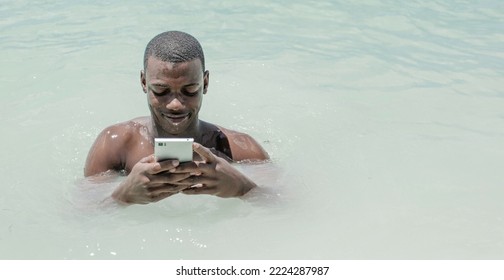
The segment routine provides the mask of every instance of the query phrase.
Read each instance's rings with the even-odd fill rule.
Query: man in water
[[[179,31],[171,31],[159,34],[148,43],[144,55],[144,68],[140,75],[141,85],[147,99],[150,115],[110,126],[104,129],[99,135],[89,152],[84,171],[85,176],[96,175],[110,170],[124,172],[128,175],[116,188],[111,195],[116,201],[126,204],[144,204],[158,201],[180,192],[187,194],[208,194],[223,197],[237,197],[245,194],[257,185],[229,162],[247,160],[257,161],[269,159],[268,153],[249,135],[224,128],[199,119],[198,114],[209,85],[209,71],[205,69],[204,55],[200,44],[193,36]],[[154,138],[194,138],[193,150],[196,159],[192,162],[181,163],[176,160],[169,160],[157,162],[153,154],[154,148]]]

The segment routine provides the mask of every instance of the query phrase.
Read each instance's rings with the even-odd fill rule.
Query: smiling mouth
[[[177,125],[183,122],[188,119],[190,115],[189,113],[181,114],[169,114],[161,113],[162,117],[167,120],[176,125]]]

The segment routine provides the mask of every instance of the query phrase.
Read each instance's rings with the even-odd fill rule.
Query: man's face
[[[200,60],[196,59],[188,62],[177,63],[165,62],[154,57],[149,57],[145,71],[141,73],[141,81],[143,90],[147,93],[148,101],[148,105],[151,112],[152,118],[157,128],[161,128],[165,132],[172,135],[189,134],[195,131],[198,119],[198,115],[202,102],[203,94],[207,92],[209,74],[207,70],[204,74]]]

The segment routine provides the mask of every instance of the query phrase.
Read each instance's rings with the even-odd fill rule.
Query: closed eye
[[[191,91],[184,90],[183,93],[185,95],[189,96],[193,96],[197,95],[199,91],[198,90],[194,91],[191,92]]]
[[[158,92],[152,91],[153,94],[157,96],[161,96],[166,95],[166,91],[160,92]]]
[[[162,96],[167,94],[170,93],[170,89],[168,87],[162,86],[156,86],[155,89],[152,87],[150,87],[151,92],[155,95],[158,96]]]
[[[194,96],[198,94],[200,89],[199,85],[191,85],[186,87],[185,87],[182,92],[185,95],[190,96]]]

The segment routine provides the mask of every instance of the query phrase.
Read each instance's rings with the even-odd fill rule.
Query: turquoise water
[[[216,1],[150,2],[146,4],[135,1],[6,1],[0,0],[0,115],[4,124],[1,143],[0,258],[5,259],[502,259],[504,255],[503,185],[504,153],[504,4],[500,1],[288,1]],[[110,178],[108,182],[94,183],[83,179],[82,171],[87,152],[99,131],[108,125],[149,113],[139,82],[144,46],[154,35],[167,30],[183,30],[197,37],[205,49],[210,84],[200,118],[251,134],[268,150],[273,163],[238,167],[261,184],[261,190],[242,200],[210,197],[177,196],[157,204],[116,209],[99,203],[121,178]]]

